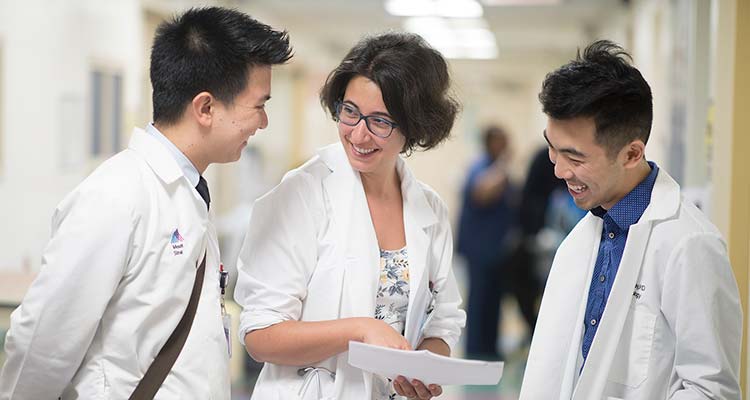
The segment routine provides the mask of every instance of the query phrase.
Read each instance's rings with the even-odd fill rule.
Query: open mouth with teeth
[[[376,152],[380,150],[378,149],[372,149],[362,148],[353,144],[351,145],[353,150],[353,151],[357,156],[364,157],[370,156]]]
[[[568,183],[568,188],[570,193],[574,196],[580,195],[584,193],[589,188],[585,185],[576,185]]]

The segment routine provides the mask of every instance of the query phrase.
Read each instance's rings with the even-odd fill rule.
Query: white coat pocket
[[[635,388],[641,385],[648,376],[650,360],[653,345],[656,316],[645,304],[636,304],[630,307],[623,330],[609,375],[609,380],[616,383]]]

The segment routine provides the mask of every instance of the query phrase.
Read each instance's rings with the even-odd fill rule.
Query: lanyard
[[[222,315],[226,315],[225,300],[225,292],[228,280],[228,272],[224,270],[223,262],[220,265],[220,277],[219,284],[221,291],[220,301],[221,307],[221,311]]]

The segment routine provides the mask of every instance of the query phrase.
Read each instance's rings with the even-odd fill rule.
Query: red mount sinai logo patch
[[[171,244],[173,251],[174,256],[181,255],[183,252],[183,245],[184,239],[180,234],[177,228],[175,230],[172,235],[171,240]]]

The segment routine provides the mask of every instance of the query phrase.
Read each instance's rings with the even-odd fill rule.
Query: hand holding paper
[[[349,364],[360,369],[393,379],[400,375],[410,379],[417,379],[427,384],[450,385],[493,385],[498,383],[502,375],[504,363],[456,359],[435,354],[425,350],[413,351],[398,350],[351,341],[349,345]]]

